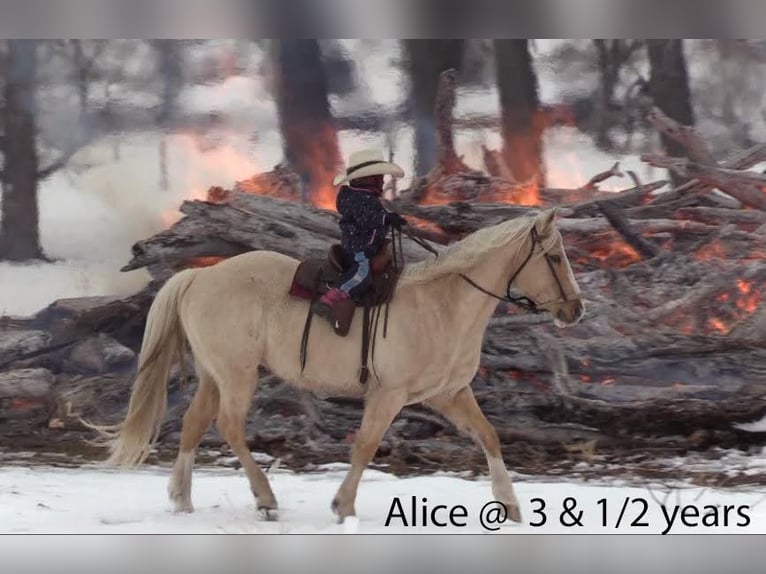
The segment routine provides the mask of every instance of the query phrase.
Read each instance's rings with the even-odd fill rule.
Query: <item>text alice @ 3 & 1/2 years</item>
[[[417,496],[410,496],[408,501],[403,502],[398,496],[393,498],[391,505],[386,515],[385,526],[396,525],[407,527],[425,527],[430,526],[445,527],[449,526],[462,527],[467,526],[468,510],[465,506],[459,504],[452,506],[441,504],[433,506],[428,506],[428,499],[423,496],[419,502]]]

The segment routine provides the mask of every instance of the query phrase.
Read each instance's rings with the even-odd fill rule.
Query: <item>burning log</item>
[[[638,233],[634,230],[632,225],[615,205],[605,202],[601,202],[598,204],[601,211],[612,226],[625,240],[628,244],[645,257],[650,258],[655,257],[659,252],[658,247],[645,239]]]
[[[163,279],[186,266],[214,263],[219,258],[225,258],[253,250],[274,250],[299,259],[311,257],[325,257],[330,246],[340,241],[337,213],[273,197],[238,191],[224,192],[215,188],[216,201],[184,201],[179,210],[186,216],[169,228],[148,239],[136,243],[133,248],[133,258],[121,269],[125,271],[147,267],[155,279]],[[423,254],[410,244],[403,244],[405,260],[421,259]]]
[[[599,206],[605,203],[614,204],[623,209],[643,204],[646,200],[647,202],[653,192],[662,188],[668,183],[665,179],[637,186],[619,192],[605,193],[598,194],[597,196],[578,202],[567,207],[571,212],[571,217],[590,217],[597,216],[601,210]]]

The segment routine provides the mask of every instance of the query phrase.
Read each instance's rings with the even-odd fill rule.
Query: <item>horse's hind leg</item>
[[[253,458],[247,445],[245,435],[245,419],[250,408],[254,390],[257,383],[247,383],[238,387],[228,386],[221,386],[221,401],[217,424],[219,431],[241,463],[249,480],[252,492],[257,501],[257,507],[265,519],[272,520],[276,518],[276,510],[278,506],[267,476]]]
[[[219,392],[214,381],[210,375],[201,371],[199,377],[198,388],[183,419],[179,450],[168,487],[168,494],[176,512],[192,512],[191,489],[192,472],[196,450],[204,434],[209,427],[219,408]]]
[[[508,513],[508,518],[516,522],[521,522],[521,514],[511,479],[503,459],[501,448],[497,433],[481,410],[470,387],[466,386],[454,394],[447,393],[433,397],[426,402],[427,405],[443,415],[455,425],[459,431],[469,434],[483,449],[487,459],[494,498],[505,505]]]

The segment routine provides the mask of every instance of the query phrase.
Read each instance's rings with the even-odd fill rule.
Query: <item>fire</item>
[[[185,169],[178,171],[184,175],[172,183],[179,186],[182,200],[207,200],[206,190],[212,185],[232,183],[258,172],[261,168],[252,156],[245,150],[240,149],[227,139],[220,141],[211,141],[191,131],[173,136],[173,152],[169,162],[183,162]],[[167,228],[180,219],[181,214],[173,208],[159,214],[162,222]]]
[[[190,266],[197,268],[206,267],[214,265],[228,258],[225,257],[217,256],[201,256],[193,259],[189,261]]]
[[[291,163],[308,188],[309,202],[319,208],[335,211],[336,188],[332,184],[334,178],[340,169],[340,160],[337,148],[337,133],[331,122],[323,125],[301,125],[299,130],[284,136],[293,145]]]
[[[429,231],[438,234],[444,233],[443,232],[442,228],[437,224],[429,220],[422,219],[418,217],[410,215],[407,215],[406,218],[408,222],[415,225],[419,229],[425,231]]]
[[[729,333],[730,327],[725,324],[720,318],[713,318],[709,319],[708,323],[710,328],[720,333],[725,335]]]
[[[761,298],[760,290],[750,281],[739,278],[736,283],[736,289],[718,294],[714,299],[716,303],[716,316],[709,318],[706,323],[708,331],[724,335],[728,335],[736,324],[744,319],[757,310]]]
[[[551,188],[568,189],[577,189],[586,184],[589,180],[582,171],[580,163],[577,158],[576,154],[572,152],[566,152],[556,156],[555,163],[549,164],[546,176],[547,182],[547,186]]]
[[[542,204],[540,197],[539,187],[536,183],[528,182],[515,187],[511,200],[506,202],[510,203],[530,206]]]
[[[183,176],[174,180],[173,184],[179,186],[182,200],[194,200],[209,201],[208,190],[213,186],[236,187],[243,191],[297,201],[302,199],[300,195],[303,183],[296,173],[286,168],[277,178],[272,175],[279,167],[268,173],[247,147],[236,145],[235,138],[226,135],[207,138],[193,132],[186,132],[173,137],[173,156],[170,161],[181,161],[186,169],[179,170]],[[303,172],[311,187],[308,198],[309,202],[319,208],[335,211],[336,190],[331,182],[336,173],[335,158],[323,153],[322,139],[315,133],[307,140],[303,166],[296,169]],[[161,213],[160,217],[164,227],[171,227],[182,215],[173,207]],[[324,134],[325,139],[332,134]]]
[[[738,289],[741,294],[736,303],[738,309],[748,314],[755,312],[760,301],[760,294],[753,289],[753,284],[752,282],[739,279],[737,282]]]
[[[641,260],[639,254],[630,246],[623,242],[612,242],[607,245],[600,247],[592,252],[593,256],[604,261],[613,258],[620,259],[627,262],[624,264],[627,264]]]
[[[722,243],[715,241],[698,250],[694,255],[697,260],[704,261],[709,261],[716,258],[720,259],[724,259],[728,258],[728,254]]]
[[[577,262],[585,266],[591,265],[593,259],[606,264],[608,266],[625,267],[641,260],[640,255],[628,244],[620,240],[616,239],[590,251],[588,257],[581,257],[577,259]]]

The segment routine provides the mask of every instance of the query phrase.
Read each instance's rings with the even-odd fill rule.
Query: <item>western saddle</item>
[[[401,262],[403,258],[398,257],[394,250],[395,244],[387,238],[384,245],[371,262],[372,279],[369,288],[362,294],[337,305],[330,323],[336,335],[345,337],[348,333],[358,308],[362,309],[363,315],[361,384],[365,384],[368,378],[367,358],[371,342],[374,354],[374,344],[381,307],[386,306],[383,335],[385,338],[388,315],[388,305],[392,299],[397,282],[401,272]],[[311,301],[303,333],[301,348],[301,368],[305,368],[307,343],[312,320],[314,313],[313,304],[333,286],[337,285],[347,268],[345,252],[340,244],[332,244],[325,258],[312,258],[301,261],[296,269],[289,292],[291,296]]]

